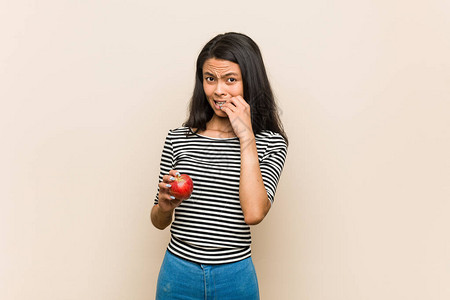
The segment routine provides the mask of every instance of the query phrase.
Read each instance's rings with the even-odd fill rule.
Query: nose
[[[219,96],[223,96],[226,95],[226,88],[223,83],[220,82],[222,81],[218,81],[215,87],[215,92],[214,90],[215,95]]]

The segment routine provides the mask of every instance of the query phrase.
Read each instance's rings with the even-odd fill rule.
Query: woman
[[[182,127],[169,131],[165,141],[161,162],[158,191],[151,213],[151,220],[155,227],[163,229],[171,224],[171,237],[158,278],[156,299],[259,299],[258,283],[251,257],[251,245],[250,226],[261,222],[271,207],[287,153],[287,140],[278,113],[259,48],[248,36],[237,33],[225,33],[217,36],[207,43],[200,53],[197,62],[195,88],[191,99],[189,117]],[[189,199],[182,201],[172,196],[170,191],[171,183],[179,173],[185,173],[193,177],[194,191]]]

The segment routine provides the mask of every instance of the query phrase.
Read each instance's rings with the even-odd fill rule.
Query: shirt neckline
[[[196,133],[192,130],[193,129],[189,127],[189,131],[194,134],[200,137],[207,138],[207,139],[220,140],[229,140],[238,139],[238,137],[221,138],[211,137],[197,133]]]

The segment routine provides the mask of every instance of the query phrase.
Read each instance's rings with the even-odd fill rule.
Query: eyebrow
[[[225,77],[234,76],[238,77],[239,75],[237,73],[233,72],[228,72],[230,73],[227,73],[223,76]],[[204,72],[203,74],[207,76],[210,76],[215,77],[215,75],[209,72]]]

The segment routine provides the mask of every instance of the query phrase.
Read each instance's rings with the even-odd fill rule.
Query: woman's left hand
[[[236,96],[228,100],[221,106],[221,110],[223,110],[228,116],[234,132],[239,139],[242,140],[248,139],[252,137],[253,133],[251,121],[250,107],[248,103],[247,103],[242,96]]]

